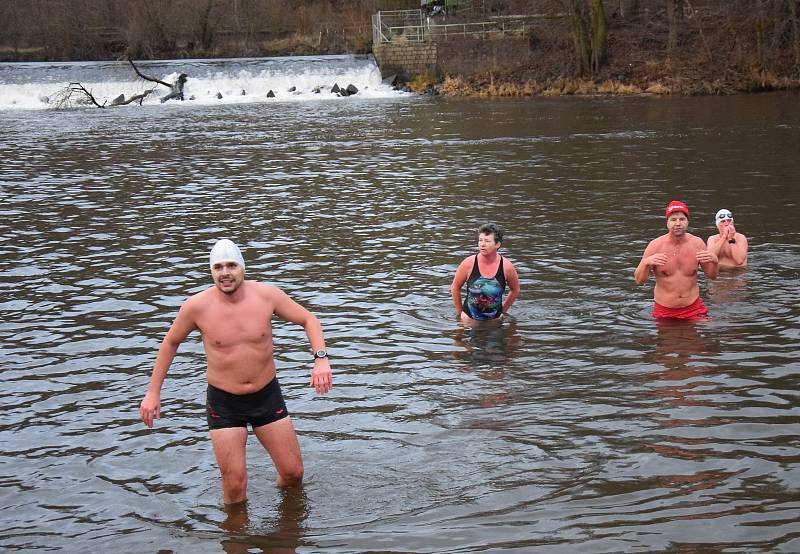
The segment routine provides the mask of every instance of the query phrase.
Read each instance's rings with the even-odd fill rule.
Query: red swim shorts
[[[706,320],[710,319],[707,308],[699,296],[693,303],[687,306],[678,308],[671,308],[663,306],[654,302],[653,317],[657,319],[676,319],[697,321],[698,320]]]

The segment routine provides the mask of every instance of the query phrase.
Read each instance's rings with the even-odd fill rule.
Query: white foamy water
[[[184,89],[185,102],[171,101],[164,106],[186,105],[185,103],[206,105],[293,101],[316,101],[345,98],[331,91],[337,85],[341,88],[356,86],[359,96],[375,98],[391,97],[403,94],[382,83],[380,71],[372,56],[341,55],[337,56],[301,56],[297,57],[206,60],[179,60],[134,62],[143,74],[172,84],[182,72],[189,76]],[[127,61],[109,62],[39,63],[14,63],[0,64],[0,110],[33,110],[52,109],[59,92],[72,83],[81,83],[100,104],[109,105],[122,93],[126,99],[155,87],[155,91],[146,97],[142,103],[157,105],[170,91],[164,86],[139,78]],[[136,107],[139,103],[132,103],[128,107]],[[275,97],[267,97],[271,90]]]

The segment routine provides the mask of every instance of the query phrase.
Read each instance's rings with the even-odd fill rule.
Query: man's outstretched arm
[[[283,319],[302,326],[306,332],[312,352],[317,352],[326,348],[323,330],[318,318],[305,308],[293,300],[285,293],[279,289],[272,287],[270,293],[274,295],[275,303],[274,314]],[[314,359],[314,366],[312,370],[310,383],[320,395],[326,393],[332,388],[332,373],[328,357]]]
[[[192,319],[189,315],[191,309],[184,303],[166,335],[162,341],[156,359],[147,391],[140,405],[140,417],[147,427],[152,428],[154,419],[160,419],[160,392],[167,373],[180,345],[190,332],[196,328]]]

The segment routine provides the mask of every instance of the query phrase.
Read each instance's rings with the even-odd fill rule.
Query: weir
[[[337,55],[238,59],[134,61],[143,73],[171,83],[182,73],[189,75],[184,90],[185,102],[171,100],[163,105],[188,104],[223,104],[292,101],[306,101],[338,98],[334,86],[345,88],[351,85],[357,88],[359,97],[388,97],[403,94],[382,83],[379,67],[372,55]],[[0,110],[19,109],[47,109],[51,107],[50,99],[60,90],[74,82],[79,82],[101,102],[109,104],[122,93],[127,97],[153,87],[153,83],[139,79],[127,61],[107,62],[12,63],[0,64]],[[160,87],[144,100],[144,104],[160,104],[159,98],[170,91],[164,87]]]

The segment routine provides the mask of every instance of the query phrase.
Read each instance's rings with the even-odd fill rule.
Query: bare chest
[[[660,253],[667,255],[667,263],[657,268],[656,273],[664,276],[679,275],[691,276],[696,274],[698,263],[696,257],[697,249],[690,245],[675,245],[667,244],[660,249]]]
[[[200,331],[206,344],[222,349],[248,343],[259,343],[270,340],[272,335],[271,317],[273,313],[264,305],[253,305],[249,306],[216,306],[204,312],[197,322]]]

